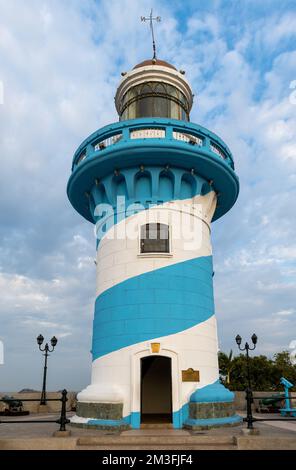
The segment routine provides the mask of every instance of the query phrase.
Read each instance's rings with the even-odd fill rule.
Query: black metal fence
[[[43,420],[44,419],[38,420],[8,420],[6,421],[0,420],[0,424],[14,424],[12,423],[18,424],[23,423],[21,424],[40,423],[56,423],[60,425],[59,430],[63,432],[66,431],[66,426],[70,421],[66,415],[67,411],[66,408],[66,404],[68,400],[67,395],[67,391],[65,388],[61,393],[61,398],[47,398],[47,401],[61,401],[61,407],[60,416],[58,420],[50,419],[52,420],[47,419]],[[36,399],[32,399],[28,398],[29,399],[2,398],[0,402],[7,402],[11,401],[12,402],[17,400],[23,402],[39,402],[40,398]]]
[[[247,389],[246,392],[247,414],[244,418],[243,416],[243,421],[247,423],[247,428],[250,429],[254,429],[253,423],[255,422],[264,421],[296,421],[296,418],[292,417],[287,417],[283,416],[279,418],[255,418],[253,415],[252,405],[254,402],[254,400],[267,399],[272,399],[275,397],[273,396],[253,396],[253,392],[251,389]],[[291,395],[288,397],[291,399],[295,399],[296,397]],[[283,397],[284,401],[285,397]]]

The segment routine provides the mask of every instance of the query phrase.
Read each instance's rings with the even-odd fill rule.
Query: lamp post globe
[[[51,344],[53,348],[56,346],[58,341],[56,337],[54,335],[51,339]]]
[[[256,334],[254,333],[251,338],[254,345],[256,345],[258,340],[258,338]]]
[[[39,336],[37,338],[37,343],[40,347],[41,346],[44,340],[44,338],[40,333]]]
[[[235,339],[238,346],[242,345],[241,344],[242,339],[240,335],[237,335]]]

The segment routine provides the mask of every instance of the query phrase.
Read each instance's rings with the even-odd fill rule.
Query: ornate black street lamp
[[[45,405],[47,404],[46,399],[46,386],[47,366],[47,360],[49,353],[53,352],[56,345],[58,341],[56,337],[54,336],[52,337],[50,342],[51,342],[52,349],[51,350],[47,342],[44,347],[44,348],[41,347],[43,343],[44,339],[44,337],[40,334],[37,338],[37,343],[41,352],[45,352],[44,356],[45,356],[44,370],[43,377],[43,383],[41,396],[40,405]]]
[[[252,410],[253,396],[251,386],[250,370],[249,361],[249,350],[254,350],[256,347],[257,341],[258,339],[255,333],[254,333],[251,338],[253,344],[252,348],[246,341],[244,348],[241,347],[241,345],[242,339],[240,335],[237,335],[235,339],[237,344],[240,351],[246,351],[247,378],[246,400],[247,402],[247,416],[245,420],[247,421],[247,428],[249,429],[253,429],[253,421]]]

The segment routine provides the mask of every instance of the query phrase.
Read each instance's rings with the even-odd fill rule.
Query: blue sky
[[[294,202],[296,197],[296,104],[289,84],[296,79],[296,1],[207,1],[63,0],[0,0],[0,80],[3,84],[4,100],[0,105],[1,155],[0,190],[0,336],[5,348],[5,364],[0,366],[0,390],[17,390],[24,387],[40,388],[42,360],[34,338],[41,332],[48,340],[55,334],[60,340],[49,364],[49,388],[78,390],[89,384],[91,359],[89,355],[95,286],[95,243],[92,226],[75,213],[66,197],[66,186],[74,150],[87,135],[104,125],[117,120],[113,97],[122,71],[151,56],[151,44],[148,26],[140,22],[140,15],[147,15],[152,7],[163,20],[157,27],[158,56],[185,70],[196,96],[191,120],[219,134],[232,150],[241,184],[241,192],[235,207],[212,227],[215,270],[214,286],[221,350],[235,349],[234,338],[238,332],[247,340],[255,330],[259,338],[258,353],[271,355],[289,347],[290,342],[296,339],[296,312],[295,299],[296,277],[296,223]]]

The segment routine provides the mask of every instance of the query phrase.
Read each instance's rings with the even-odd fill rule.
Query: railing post
[[[94,148],[92,144],[88,144],[86,147],[86,157],[87,157],[92,153],[94,152]]]
[[[245,420],[246,420],[248,429],[254,429],[253,425],[254,419],[252,413],[253,394],[251,388],[248,387],[246,390],[247,411],[247,416]]]
[[[60,419],[57,421],[60,425],[60,427],[59,431],[66,431],[66,424],[70,422],[68,418],[67,420],[66,413],[66,404],[68,400],[67,395],[67,391],[65,388],[62,392],[61,402],[62,402]]]
[[[124,141],[128,141],[130,138],[130,128],[128,127],[123,127],[122,130],[122,138]]]
[[[165,138],[168,139],[173,139],[173,129],[172,125],[166,125],[165,128]]]

